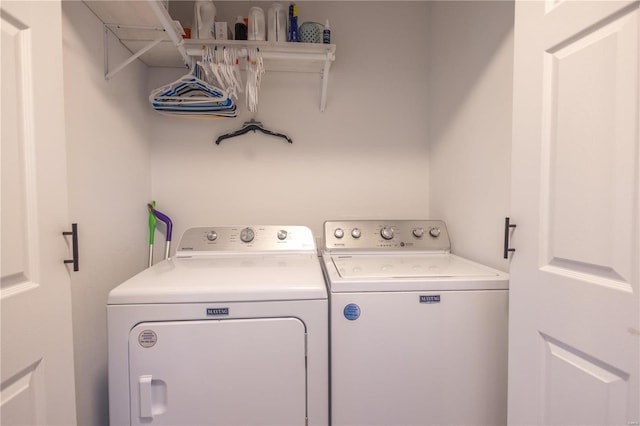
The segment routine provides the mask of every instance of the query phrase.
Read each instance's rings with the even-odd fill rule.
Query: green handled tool
[[[148,266],[151,267],[153,263],[153,252],[154,240],[156,224],[156,217],[153,212],[153,210],[149,209],[149,253]],[[155,200],[150,203],[153,208],[155,208]]]

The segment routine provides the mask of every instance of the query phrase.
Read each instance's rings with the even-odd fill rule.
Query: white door
[[[640,4],[636,1],[524,1],[516,3],[515,30],[512,222],[516,224],[511,244],[516,250],[511,260],[508,418],[509,424],[614,425],[639,425],[640,417],[639,367],[640,363],[640,152],[639,141],[640,101]]]
[[[76,420],[71,321],[71,305],[69,272],[63,262],[70,250],[61,232],[71,229],[67,221],[66,166],[64,132],[61,18],[61,3],[52,1],[34,2],[19,2],[2,1],[0,5],[2,38],[1,55],[1,203],[1,276],[0,289],[1,311],[1,425],[26,424],[74,424]]]
[[[153,322],[141,323],[132,329],[129,336],[130,412],[131,424],[237,426],[264,425],[283,426],[305,424],[307,413],[306,341],[304,324],[298,318],[270,318],[261,319]]]

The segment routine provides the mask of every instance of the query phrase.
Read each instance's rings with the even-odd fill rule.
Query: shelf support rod
[[[325,111],[326,103],[327,90],[328,86],[329,72],[331,65],[331,60],[330,55],[327,55],[327,59],[325,60],[325,64],[323,69],[322,80],[321,96],[320,103],[320,111],[323,112]]]
[[[163,36],[153,41],[143,48],[131,56],[123,62],[113,70],[109,71],[108,63],[107,46],[108,42],[105,41],[105,78],[107,80],[111,79],[112,77],[131,63],[137,59],[142,55],[160,43],[165,38]],[[107,32],[105,25],[105,40],[108,36]]]
[[[103,53],[104,57],[103,61],[104,65],[104,71],[105,79],[107,79],[107,76],[109,72],[108,51],[108,30],[107,24],[103,25],[104,32],[103,33]]]
[[[152,9],[171,40],[176,47],[181,56],[186,67],[189,68],[191,64],[191,60],[186,51],[183,40],[177,33],[174,25],[168,13],[168,12],[160,2],[156,0],[148,0]]]

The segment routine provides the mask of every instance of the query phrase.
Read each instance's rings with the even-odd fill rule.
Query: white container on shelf
[[[194,8],[194,15],[195,31],[192,31],[196,39],[214,39],[214,25],[216,13],[216,7],[212,0],[196,0]]]
[[[251,7],[249,10],[248,35],[248,40],[265,41],[265,15],[263,9],[259,7]]]
[[[286,11],[283,5],[275,2],[268,10],[267,17],[268,26],[267,37],[267,41],[283,42],[287,42],[287,16]]]

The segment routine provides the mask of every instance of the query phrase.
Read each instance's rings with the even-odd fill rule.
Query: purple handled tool
[[[164,259],[168,259],[169,257],[171,243],[172,227],[173,225],[171,220],[168,216],[157,210],[150,204],[148,204],[148,209],[156,218],[165,223],[166,227],[166,240],[165,255]]]

